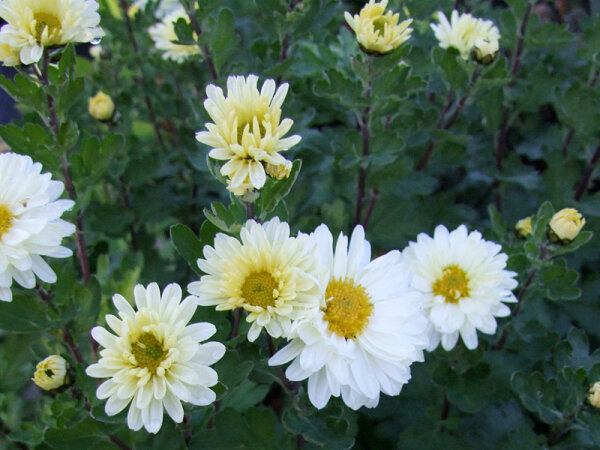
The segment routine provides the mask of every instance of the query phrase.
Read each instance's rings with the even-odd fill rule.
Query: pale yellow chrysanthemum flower
[[[0,31],[0,44],[5,44],[19,50],[20,61],[24,64],[31,64],[40,60],[45,47],[51,47],[64,45],[70,42],[88,42],[101,38],[104,34],[103,30],[99,27],[100,17],[97,11],[99,3],[95,0],[2,0],[0,4],[0,17],[7,22]]]
[[[585,224],[586,223],[585,219],[576,209],[570,208],[566,208],[555,213],[550,222],[549,225],[551,231],[559,240],[568,242],[574,239],[579,233]]]
[[[594,407],[598,409],[600,409],[600,381],[596,382],[590,389],[587,398],[589,403]]]
[[[38,363],[32,379],[37,386],[44,390],[49,390],[56,389],[64,385],[67,372],[67,364],[64,358],[59,355],[51,355]]]
[[[87,376],[98,378],[109,378],[98,387],[96,394],[99,399],[107,399],[105,410],[108,416],[116,415],[129,405],[127,420],[129,428],[136,431],[144,427],[149,433],[158,433],[163,423],[163,408],[177,424],[183,420],[184,413],[181,401],[201,406],[212,403],[217,395],[209,388],[217,383],[218,375],[210,366],[219,360],[225,353],[225,346],[218,342],[203,342],[217,331],[213,324],[204,322],[188,324],[197,309],[198,299],[190,295],[182,301],[182,290],[176,283],[170,284],[161,292],[156,282],[145,287],[136,284],[134,291],[136,310],[119,294],[113,295],[113,302],[118,311],[118,316],[106,315],[106,321],[113,333],[100,326],[94,327],[91,332],[92,337],[104,348],[100,351],[100,360],[86,369]]]
[[[212,147],[209,156],[217,160],[227,161],[221,168],[220,173],[228,179],[228,189],[236,195],[242,195],[253,188],[262,189],[267,177],[265,165],[279,166],[288,164],[287,160],[280,154],[297,144],[302,138],[297,135],[283,138],[294,123],[290,118],[281,119],[281,107],[288,90],[288,84],[284,83],[276,90],[275,80],[267,79],[259,92],[257,87],[258,77],[250,74],[247,78],[242,76],[230,76],[227,81],[227,98],[221,88],[211,84],[206,88],[207,98],[204,103],[205,108],[214,122],[205,124],[208,131],[201,131],[196,134],[197,141]]]
[[[495,43],[500,39],[500,34],[498,28],[494,25],[492,21],[474,17],[470,14],[466,13],[459,15],[458,11],[452,10],[450,23],[444,13],[440,11],[437,15],[440,24],[431,24],[431,27],[435,34],[440,46],[445,49],[452,47],[459,51],[463,59],[468,59],[471,51],[478,40],[482,39],[488,42],[493,48],[497,47]]]
[[[321,268],[314,254],[314,246],[306,235],[295,238],[290,235],[289,225],[275,217],[263,225],[251,220],[247,221],[240,231],[240,239],[219,233],[215,238],[214,247],[204,246],[204,259],[198,259],[197,265],[205,274],[199,281],[190,283],[187,288],[190,293],[199,297],[199,304],[206,306],[216,306],[217,310],[232,310],[238,308],[243,308],[248,311],[247,322],[252,323],[248,333],[248,339],[253,342],[259,335],[263,326],[272,337],[287,337],[291,328],[292,320],[298,320],[314,313],[319,308]]]
[[[390,52],[398,47],[410,38],[413,29],[408,27],[412,23],[412,19],[408,19],[398,24],[399,14],[395,14],[391,11],[385,11],[388,0],[384,0],[377,2],[370,0],[361,10],[359,14],[353,16],[348,12],[344,12],[345,19],[348,24],[355,33],[359,43],[365,50],[383,54]]]
[[[20,51],[19,49],[8,44],[0,44],[0,61],[3,65],[7,66],[16,66],[21,64],[20,57]]]
[[[173,42],[178,40],[175,30],[175,24],[179,19],[183,19],[189,24],[189,17],[183,8],[179,8],[168,15],[160,22],[149,28],[149,33],[157,49],[162,51],[162,58],[166,60],[171,60],[180,63],[193,56],[200,55],[200,48],[196,45],[187,45],[177,44]]]

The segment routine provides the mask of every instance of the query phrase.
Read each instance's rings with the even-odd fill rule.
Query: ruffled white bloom
[[[198,267],[206,274],[197,282],[190,283],[187,289],[190,293],[199,297],[199,304],[207,306],[216,305],[216,310],[232,310],[238,308],[243,308],[248,311],[247,322],[252,323],[248,333],[248,339],[253,342],[259,335],[263,326],[272,337],[286,337],[291,329],[291,321],[304,318],[319,306],[319,284],[320,268],[312,252],[313,247],[306,236],[295,238],[290,236],[289,224],[274,218],[262,225],[252,220],[247,221],[240,231],[241,242],[236,238],[219,233],[215,238],[214,247],[204,246],[204,259],[198,259]]]
[[[181,8],[181,4],[179,0],[159,0],[158,6],[155,12],[155,16],[159,19],[163,19],[164,18],[175,10]],[[139,11],[145,9],[148,4],[149,0],[137,0],[129,7],[128,14],[129,16],[133,16]]]
[[[468,59],[471,51],[478,40],[483,39],[490,47],[497,48],[497,43],[500,38],[500,34],[498,28],[494,25],[492,21],[473,17],[470,13],[459,14],[457,10],[453,10],[451,16],[451,21],[449,22],[444,13],[439,11],[437,16],[440,24],[430,24],[440,45],[444,49],[451,47],[456,48],[464,59]]]
[[[42,167],[40,163],[33,163],[30,157],[11,153],[1,153],[0,158],[0,301],[12,301],[11,287],[13,279],[24,288],[35,288],[36,276],[44,282],[54,283],[58,277],[41,256],[64,258],[72,255],[72,251],[60,245],[63,238],[75,232],[75,226],[59,218],[62,214],[73,207],[74,201],[59,198],[64,189],[63,182],[51,180],[51,173],[41,174]]]
[[[398,24],[399,18],[399,13],[394,14],[392,11],[386,11],[388,0],[384,0],[377,2],[370,0],[361,10],[359,14],[352,16],[349,12],[345,12],[345,19],[349,26],[355,32],[358,42],[365,50],[383,54],[390,52],[398,47],[409,39],[413,30],[409,27],[413,20],[409,18]]]
[[[203,104],[214,123],[205,123],[207,130],[196,133],[196,139],[212,148],[208,156],[217,160],[228,161],[221,168],[221,174],[228,178],[228,189],[236,195],[242,195],[252,188],[261,189],[266,181],[265,165],[284,166],[289,163],[279,152],[288,150],[302,139],[297,135],[286,138],[282,138],[291,128],[293,121],[288,118],[281,120],[281,107],[288,90],[288,84],[284,83],[276,90],[275,80],[268,79],[263,83],[260,93],[257,87],[258,77],[250,74],[247,78],[240,76],[230,76],[227,81],[227,98],[221,88],[211,84],[206,88],[207,98]]]
[[[196,45],[185,45],[173,43],[178,39],[176,34],[174,25],[179,19],[183,19],[189,23],[189,17],[183,8],[179,8],[169,14],[160,22],[149,28],[149,33],[157,49],[161,51],[163,59],[170,60],[180,63],[184,62],[187,58],[200,54],[200,48]]]
[[[354,409],[377,406],[380,394],[397,395],[410,378],[410,364],[423,360],[423,349],[428,345],[427,328],[428,322],[421,309],[422,297],[409,288],[410,273],[401,266],[401,255],[399,251],[392,251],[371,261],[371,250],[361,225],[355,228],[348,246],[348,238],[341,233],[334,251],[332,234],[325,225],[320,225],[311,236],[318,249],[318,257],[323,266],[326,279],[321,288],[321,306],[310,319],[294,323],[291,336],[292,341],[269,360],[269,365],[278,365],[294,360],[285,372],[288,379],[298,381],[308,378],[308,396],[315,407],[323,409],[331,396],[340,396],[347,405]]]
[[[433,239],[424,233],[419,234],[416,243],[412,241],[403,253],[407,265],[414,274],[413,287],[425,296],[425,309],[431,323],[431,343],[429,350],[435,349],[441,340],[444,350],[450,350],[456,345],[459,334],[468,349],[474,349],[478,346],[477,330],[487,334],[495,333],[497,325],[495,317],[504,317],[510,315],[510,309],[502,302],[517,302],[516,298],[511,291],[517,286],[516,273],[505,270],[508,256],[501,252],[501,245],[482,239],[481,233],[476,231],[469,233],[463,224],[451,233],[442,224],[435,228]]]
[[[72,42],[88,42],[101,38],[104,34],[103,30],[99,27],[100,17],[97,11],[99,3],[95,0],[1,0],[0,5],[0,17],[7,22],[0,31],[0,44],[8,45],[14,49],[18,49],[21,63],[28,65],[40,60],[45,47],[51,47],[63,45]]]
[[[209,323],[198,323],[187,325],[197,308],[198,299],[190,295],[182,301],[182,289],[176,284],[169,284],[161,294],[157,283],[151,283],[145,288],[138,284],[134,290],[136,312],[120,294],[113,295],[113,302],[120,316],[106,315],[106,322],[116,335],[99,326],[92,329],[92,336],[103,348],[100,360],[86,369],[88,376],[99,378],[110,378],[98,387],[96,394],[99,399],[108,399],[104,409],[109,416],[117,414],[130,404],[127,419],[129,429],[138,430],[143,426],[149,433],[157,433],[161,427],[163,419],[163,408],[176,423],[182,422],[184,413],[181,401],[203,406],[215,401],[215,393],[209,388],[218,382],[217,373],[209,366],[221,359],[225,351],[224,345],[217,342],[200,343],[216,333],[216,327]]]

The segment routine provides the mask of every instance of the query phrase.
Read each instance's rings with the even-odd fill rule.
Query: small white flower
[[[149,33],[157,49],[161,51],[163,59],[168,60],[172,60],[179,63],[183,62],[191,56],[200,55],[200,48],[196,45],[187,45],[177,44],[173,42],[178,40],[177,36],[175,32],[175,27],[174,23],[183,18],[189,24],[189,17],[182,7],[175,10],[162,19],[162,21],[149,28]]]
[[[61,215],[74,206],[73,200],[59,199],[64,189],[63,182],[51,180],[51,173],[41,174],[42,167],[40,163],[33,163],[30,157],[11,153],[1,153],[0,158],[0,301],[12,301],[11,287],[13,279],[24,288],[35,288],[35,276],[47,283],[56,283],[56,274],[41,256],[64,258],[72,255],[72,251],[60,245],[63,238],[74,233],[76,226],[61,219]]]
[[[0,17],[8,23],[0,29],[0,44],[5,44],[19,51],[21,62],[26,65],[34,63],[40,60],[45,47],[52,47],[64,45],[70,42],[89,42],[104,36],[103,30],[99,27],[100,17],[97,11],[99,3],[95,0],[1,0],[0,5]]]
[[[311,236],[317,247],[325,278],[321,292],[321,306],[310,319],[295,322],[291,333],[292,341],[269,360],[269,365],[278,365],[294,360],[285,372],[290,380],[299,381],[308,378],[308,393],[310,401],[318,408],[323,408],[332,396],[341,396],[344,402],[353,409],[377,406],[381,392],[390,395],[398,395],[402,387],[410,378],[410,364],[423,360],[423,349],[428,345],[427,320],[422,312],[420,295],[409,289],[409,273],[400,264],[400,252],[392,251],[371,261],[371,250],[361,225],[355,228],[349,243],[347,237],[341,233],[334,251],[332,234],[325,225],[320,225]]]
[[[481,233],[476,231],[469,233],[463,224],[451,233],[442,224],[435,228],[433,239],[424,233],[419,234],[416,243],[412,241],[403,253],[407,265],[414,274],[413,283],[414,288],[425,296],[425,309],[431,323],[431,344],[428,350],[434,350],[441,341],[444,350],[451,350],[456,344],[459,334],[468,349],[474,349],[478,346],[477,330],[487,334],[495,333],[497,325],[495,317],[504,317],[510,315],[510,309],[502,302],[517,302],[516,298],[511,291],[517,286],[516,273],[505,270],[507,255],[501,252],[501,245],[482,239]]]
[[[245,320],[252,324],[248,333],[248,339],[253,342],[259,335],[263,326],[272,337],[286,337],[291,329],[291,320],[297,320],[305,317],[319,307],[319,267],[315,257],[311,254],[312,246],[307,237],[291,238],[289,225],[274,218],[262,225],[252,220],[247,221],[240,233],[241,242],[236,238],[220,233],[215,238],[214,247],[204,246],[204,259],[198,259],[198,267],[206,274],[197,282],[189,283],[188,290],[191,294],[199,296],[200,305],[211,306],[216,305],[216,310],[232,310],[238,308],[243,308],[250,313]]]
[[[120,294],[113,295],[113,302],[120,316],[106,315],[106,322],[116,335],[99,326],[92,329],[92,337],[104,348],[100,353],[101,359],[87,368],[86,373],[93,378],[110,378],[98,387],[96,394],[99,399],[108,399],[104,409],[109,416],[117,414],[130,404],[127,420],[130,429],[138,430],[143,426],[149,433],[157,433],[161,427],[163,419],[163,408],[176,423],[182,422],[184,413],[181,401],[203,406],[215,401],[215,393],[209,388],[218,382],[217,373],[209,366],[220,360],[225,351],[224,345],[217,342],[200,343],[214,334],[217,330],[211,323],[198,323],[187,325],[196,310],[198,302],[197,297],[189,296],[181,303],[182,291],[177,284],[169,284],[161,294],[157,283],[152,283],[146,288],[138,284],[134,290],[136,312]]]
[[[458,11],[453,10],[451,16],[451,21],[449,22],[444,13],[439,11],[437,15],[440,24],[431,24],[431,27],[435,34],[440,46],[445,49],[451,47],[456,48],[460,53],[463,59],[468,59],[471,51],[478,40],[482,39],[490,43],[496,43],[500,38],[500,34],[498,28],[489,20],[485,20],[474,17],[470,14],[466,13],[459,15]]]
[[[205,123],[207,130],[196,133],[196,140],[212,148],[208,155],[215,160],[227,161],[221,168],[220,173],[228,179],[228,189],[236,195],[242,195],[253,188],[260,189],[264,186],[267,175],[265,166],[285,166],[289,164],[280,153],[294,146],[302,139],[297,134],[284,139],[294,122],[288,118],[281,120],[281,107],[288,91],[288,84],[284,83],[277,88],[274,80],[266,79],[259,92],[257,87],[258,79],[257,75],[250,75],[246,78],[242,76],[229,76],[227,82],[227,98],[221,88],[211,84],[206,88],[207,98],[203,104],[214,123]]]

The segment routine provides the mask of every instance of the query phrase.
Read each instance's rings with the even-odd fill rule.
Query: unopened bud
[[[113,101],[111,97],[101,91],[99,91],[95,96],[90,98],[88,102],[88,110],[91,115],[96,119],[101,121],[105,121],[111,119],[113,115],[115,110],[115,106]]]
[[[557,212],[552,218],[549,224],[551,240],[560,241],[563,243],[567,243],[573,240],[579,233],[585,224],[586,222],[582,215],[575,209],[571,208],[566,208]]]
[[[594,407],[600,409],[600,381],[596,382],[590,389],[587,398],[589,403]]]
[[[520,220],[516,223],[515,228],[519,235],[524,238],[528,235],[532,233],[532,228],[531,217],[527,217]]]
[[[64,385],[66,377],[67,371],[66,363],[65,359],[58,355],[51,355],[38,363],[32,379],[37,386],[44,390],[49,390],[56,389]]]
[[[266,173],[270,176],[278,180],[289,177],[292,167],[292,163],[286,160],[283,164],[276,165],[268,164],[266,166]]]
[[[476,40],[476,41],[473,47],[471,55],[474,60],[479,63],[485,65],[491,64],[497,57],[499,52],[499,44],[498,40],[489,40],[480,38]]]

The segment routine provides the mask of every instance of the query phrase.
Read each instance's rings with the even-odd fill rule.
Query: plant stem
[[[42,59],[41,71],[37,76],[45,91],[49,117],[49,126],[56,146],[59,146],[59,135],[60,125],[55,106],[55,101],[52,95],[48,91],[49,84],[48,73],[48,53],[45,49]],[[90,271],[84,232],[83,214],[80,208],[77,213],[76,226],[76,233],[75,237],[78,257],[85,285],[90,281]],[[73,184],[68,161],[65,155],[63,159],[62,168],[64,179],[65,188],[73,201],[76,201],[76,192]]]
[[[134,54],[134,61],[138,70],[137,83],[143,90],[144,82],[142,66],[139,54],[139,48],[136,40],[128,13],[128,6],[126,0],[119,0],[120,5],[125,23],[130,44]],[[167,153],[167,148],[162,136],[153,105],[149,96],[144,91],[142,95],[153,127],[158,142],[163,152]]]
[[[234,319],[232,328],[231,339],[232,339],[238,336],[239,328],[240,323],[243,310],[242,308],[236,308],[234,311]]]
[[[588,162],[579,184],[575,192],[574,197],[574,201],[580,201],[584,193],[587,191],[589,183],[595,167],[598,162],[600,158],[600,145],[598,145],[592,157]]]
[[[76,361],[81,364],[85,364],[85,362],[78,347],[74,342],[72,337],[66,326],[61,329],[63,340],[64,342],[69,349]]]
[[[363,223],[363,225],[365,229],[367,228],[374,209],[376,203],[379,198],[379,192],[376,188],[371,191],[371,195]]]
[[[525,294],[532,283],[538,271],[537,267],[530,272],[530,273],[523,285],[517,296],[518,301],[516,306],[510,315],[513,320],[519,313],[521,308],[521,304]],[[496,350],[500,350],[504,347],[506,340],[508,336],[509,329],[507,325],[504,329],[502,334],[497,342],[494,347]]]
[[[186,11],[193,29],[198,37],[203,33],[197,19],[194,6],[192,2],[186,0],[184,3]],[[218,75],[211,55],[210,50],[207,45],[202,46],[198,43],[203,57],[208,67],[212,80],[216,82],[218,79]]]
[[[510,68],[510,76],[513,78],[508,87],[514,86],[516,75],[520,66],[521,58],[523,50],[524,41],[526,30],[533,7],[532,3],[528,0],[526,10],[518,32],[517,43],[516,48],[511,58]],[[506,106],[503,111],[500,129],[496,143],[496,168],[500,173],[502,170],[502,162],[506,145],[506,138],[509,120],[510,107]]]
[[[357,186],[357,190],[356,207],[354,221],[354,226],[362,223],[361,219],[362,215],[363,203],[365,195],[367,171],[368,167],[368,163],[362,161],[359,170]],[[367,107],[364,111],[362,116],[359,121],[359,125],[361,132],[362,154],[363,160],[367,157],[369,153],[370,138],[369,121],[371,108]],[[370,97],[370,87],[368,91]]]

